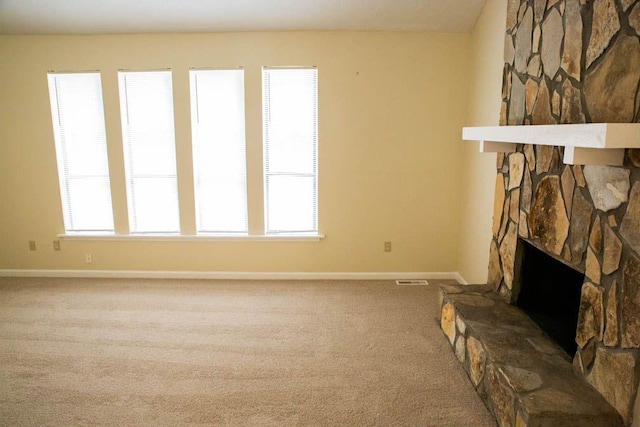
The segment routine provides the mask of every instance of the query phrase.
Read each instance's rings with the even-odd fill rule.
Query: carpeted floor
[[[125,425],[165,425],[292,426],[296,425],[361,426],[368,425],[491,426],[496,424],[475,392],[436,323],[437,286],[398,286],[392,281],[265,282],[231,281],[53,279],[1,278],[0,289],[0,425],[20,426]]]

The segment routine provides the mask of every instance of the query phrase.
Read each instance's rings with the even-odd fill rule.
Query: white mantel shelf
[[[588,124],[528,125],[473,127],[463,127],[463,140],[480,141],[480,152],[514,152],[517,144],[530,144],[560,146],[565,147],[563,160],[565,164],[582,165],[601,165],[622,166],[624,158],[624,150],[628,148],[640,148],[640,124],[634,123],[592,123]]]

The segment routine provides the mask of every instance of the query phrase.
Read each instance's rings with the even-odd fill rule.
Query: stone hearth
[[[441,326],[454,349],[456,356],[463,365],[476,390],[496,417],[500,426],[575,426],[608,427],[623,426],[622,417],[588,383],[574,374],[571,363],[563,350],[551,341],[523,311],[507,303],[487,285],[441,285]]]

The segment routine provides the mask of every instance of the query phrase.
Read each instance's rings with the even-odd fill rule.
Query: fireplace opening
[[[584,275],[526,242],[522,239],[520,247],[523,252],[521,268],[520,289],[516,303],[540,327],[566,351],[572,358],[578,348],[575,340],[581,296],[581,290],[584,279]]]

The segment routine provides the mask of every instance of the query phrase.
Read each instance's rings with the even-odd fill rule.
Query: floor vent
[[[428,285],[428,282],[425,280],[396,280],[396,284],[399,285]]]

